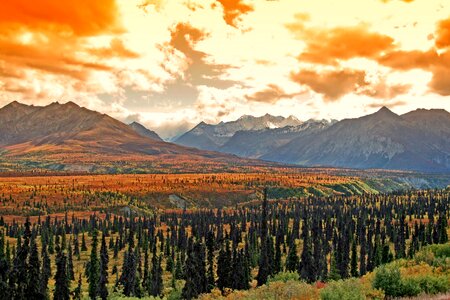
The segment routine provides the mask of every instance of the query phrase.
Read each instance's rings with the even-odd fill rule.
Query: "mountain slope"
[[[294,139],[304,135],[313,134],[326,128],[332,124],[325,120],[309,120],[297,126],[287,126],[285,127],[272,129],[268,128],[260,130],[243,131],[239,131],[234,134],[232,138],[227,141],[223,146],[218,149],[219,151],[238,155],[243,157],[258,158],[288,143]]]
[[[204,122],[199,123],[198,125],[175,140],[175,143],[182,145],[208,150],[219,150],[236,132],[241,131],[260,130],[268,128],[281,128],[287,126],[295,126],[301,124],[301,121],[292,116],[286,118],[279,116],[274,116],[267,114],[260,117],[256,117],[245,115],[235,121],[227,122],[221,122],[216,125],[207,124]]]
[[[437,122],[431,121],[428,125],[417,119],[415,113],[399,116],[384,107],[375,113],[356,119],[345,119],[316,134],[304,136],[298,138],[262,157],[267,160],[313,166],[317,165],[356,168],[379,168],[413,170],[431,172],[450,172],[450,145],[448,141],[448,126],[444,124],[440,130],[436,128],[437,124],[441,124],[442,120]],[[447,123],[450,115],[446,112],[439,116]],[[435,117],[433,112],[428,112],[428,115],[422,118],[431,119]]]
[[[28,106],[15,102],[0,109],[0,170],[11,169],[47,168],[62,170],[75,170],[107,172],[114,172],[126,169],[126,172],[166,172],[172,170],[188,172],[193,171],[199,167],[206,171],[210,169],[223,169],[232,166],[269,165],[266,163],[241,159],[232,155],[195,149],[169,143],[142,135],[137,132],[131,127],[107,115],[83,108],[71,102],[62,104],[56,102],[44,107]]]
[[[137,122],[132,122],[132,123],[128,125],[136,132],[140,135],[146,137],[156,140],[161,141],[163,141],[156,132],[150,130],[141,124]]]

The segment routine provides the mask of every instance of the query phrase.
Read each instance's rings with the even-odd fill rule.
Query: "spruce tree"
[[[299,263],[299,258],[297,252],[297,247],[294,239],[291,243],[291,245],[289,248],[288,255],[286,259],[286,263],[285,267],[286,271],[294,272],[297,271]]]
[[[305,216],[303,222],[303,229],[302,233],[303,241],[303,250],[301,256],[301,260],[299,264],[299,271],[300,277],[306,281],[306,282],[310,283],[314,281],[316,276],[315,271],[312,253],[311,247],[311,243],[309,235],[309,230],[307,214],[305,209]]]
[[[82,298],[82,276],[80,272],[77,286],[74,290],[73,293],[73,299],[76,300],[81,300]]]
[[[207,253],[208,269],[208,291],[209,291],[213,288],[215,284],[214,273],[214,233],[211,231],[209,231],[206,240]]]
[[[40,263],[37,245],[35,240],[32,240],[31,248],[28,265],[27,264],[28,270],[27,268],[28,281],[26,293],[28,298],[35,299],[43,298],[44,294],[41,294],[40,283],[41,272],[40,267]]]
[[[188,256],[186,263],[186,282],[184,288],[183,286],[182,295],[183,299],[187,299],[189,300],[197,297],[202,293],[207,292],[208,288],[208,283],[206,270],[205,257],[205,251],[204,246],[199,242],[195,242],[193,249],[189,251]]]
[[[2,229],[0,236],[0,299],[9,299],[10,297],[8,289],[8,276],[9,268],[8,261],[6,257],[5,246],[5,235],[3,230]]]
[[[71,247],[71,243],[69,241],[68,250],[68,261],[67,265],[68,279],[71,281],[73,281],[75,278],[73,267],[73,259]]]
[[[135,251],[133,249],[133,244],[129,243],[128,249],[124,257],[124,261],[122,273],[120,277],[119,282],[123,287],[123,291],[125,296],[134,296],[136,291],[136,271],[137,263],[135,255]]]
[[[99,295],[102,300],[106,300],[108,296],[108,291],[107,287],[108,281],[108,265],[109,261],[108,252],[106,245],[105,235],[103,234],[102,233],[102,237],[100,253],[100,275],[97,294]]]
[[[358,263],[357,250],[357,246],[356,239],[353,239],[352,243],[351,254],[351,261],[350,272],[352,277],[358,277],[359,274],[358,269]]]
[[[57,254],[56,261],[56,265],[55,282],[55,287],[53,297],[54,300],[69,300],[70,298],[69,281],[67,277],[67,259],[65,253],[60,249]]]
[[[50,298],[49,297],[48,288],[48,282],[51,276],[51,261],[49,255],[47,251],[47,247],[44,245],[41,250],[42,262],[41,274],[40,283],[40,293],[45,296],[43,297],[46,299]]]
[[[229,242],[227,239],[225,247],[221,247],[218,258],[217,273],[218,278],[217,283],[218,288],[223,292],[225,288],[230,288],[231,286],[231,278],[232,274],[231,261],[231,252]]]
[[[260,235],[261,249],[258,272],[256,279],[257,279],[257,285],[260,286],[266,283],[269,275],[270,275],[270,271],[268,251],[267,244],[268,233],[267,222],[268,207],[267,198],[267,187],[264,190],[264,195],[262,212],[261,223],[261,233]]]
[[[151,279],[150,283],[151,283],[150,295],[155,296],[159,296],[162,294],[163,290],[162,268],[161,266],[162,256],[158,257],[155,250],[152,259],[152,266]]]
[[[88,268],[88,277],[89,287],[88,289],[89,293],[89,297],[95,300],[98,295],[98,287],[100,275],[100,265],[97,252],[98,243],[97,236],[97,230],[94,229],[92,232],[92,238],[91,251],[89,263]]]

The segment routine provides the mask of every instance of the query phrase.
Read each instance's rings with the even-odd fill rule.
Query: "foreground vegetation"
[[[238,300],[255,299],[320,299],[324,300],[361,299],[383,299],[387,297],[415,297],[420,295],[419,299],[432,299],[433,295],[445,295],[450,289],[450,243],[446,244],[427,246],[415,254],[413,258],[401,259],[378,267],[373,271],[360,278],[351,278],[343,280],[332,280],[326,283],[320,282],[309,284],[301,281],[297,273],[289,272],[280,273],[271,277],[266,285],[245,291],[236,291],[224,296],[218,291],[214,291],[210,294],[201,295],[200,299],[204,300],[215,299],[229,300],[234,299]]]
[[[447,292],[449,283],[448,270],[449,251],[448,240],[448,212],[450,192],[445,190],[432,190],[391,194],[351,196],[311,197],[287,201],[266,201],[253,203],[232,209],[220,210],[173,210],[154,212],[139,216],[130,211],[124,211],[121,215],[107,211],[102,216],[92,215],[86,219],[67,214],[62,218],[43,217],[21,223],[0,218],[0,299],[67,299],[143,297],[165,297],[169,299],[218,298],[314,299],[358,299],[409,296]]]

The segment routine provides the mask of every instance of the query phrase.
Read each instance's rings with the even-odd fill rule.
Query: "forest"
[[[421,294],[446,293],[450,288],[450,273],[448,237],[450,190],[427,190],[381,194],[314,196],[288,200],[268,200],[266,188],[260,194],[262,199],[238,207],[225,209],[172,209],[155,211],[145,214],[125,210],[120,214],[105,211],[102,215],[94,213],[80,217],[66,210],[62,217],[41,216],[20,220],[0,218],[0,299],[123,299],[127,298],[204,299],[257,299],[261,297],[243,294],[257,292],[278,285],[281,290],[290,284],[299,285],[293,290],[308,292],[308,296],[291,294],[290,299],[330,299],[342,292],[356,293],[360,291],[360,296],[340,299],[381,299],[385,297],[410,296]],[[425,255],[418,266],[410,263]],[[415,272],[405,271],[405,267],[416,268]],[[433,248],[436,244],[443,244],[442,248]],[[363,283],[369,288],[360,288]]]

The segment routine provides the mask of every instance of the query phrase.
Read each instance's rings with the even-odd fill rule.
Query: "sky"
[[[72,101],[82,106],[108,114],[124,122],[138,121],[166,138],[172,137],[203,121],[210,123],[234,120],[245,114],[259,116],[267,113],[285,116],[293,115],[301,120],[313,118],[338,119],[355,117],[374,112],[384,105],[399,114],[419,108],[441,108],[450,111],[450,2],[442,0],[170,0],[17,0],[0,2],[0,107],[12,101],[43,106],[56,101],[61,103]]]

